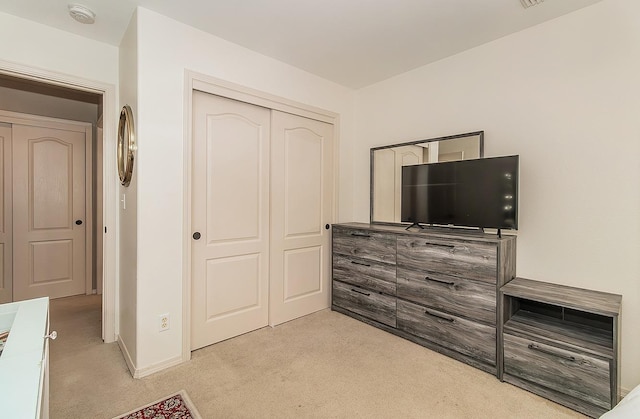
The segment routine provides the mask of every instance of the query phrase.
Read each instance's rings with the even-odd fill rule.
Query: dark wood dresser
[[[498,237],[494,235],[443,229],[431,229],[407,231],[402,227],[351,223],[333,225],[333,309],[499,376],[502,352],[498,350],[497,329],[502,323],[498,321],[498,289],[515,276],[515,258],[516,238],[512,236]]]

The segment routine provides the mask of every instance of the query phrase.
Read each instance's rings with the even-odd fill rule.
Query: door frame
[[[182,330],[182,359],[184,363],[191,359],[191,273],[192,243],[191,239],[192,225],[191,205],[192,199],[192,160],[193,138],[192,134],[193,118],[193,91],[196,90],[230,99],[239,101],[308,118],[332,124],[334,128],[333,145],[333,197],[332,220],[336,218],[338,205],[339,153],[339,130],[340,115],[336,113],[275,95],[240,85],[190,70],[185,70],[184,107],[184,174],[183,229],[185,233],[183,243]]]
[[[88,295],[92,294],[93,264],[93,240],[94,230],[89,226],[93,226],[93,169],[92,158],[93,144],[92,125],[91,123],[48,117],[2,110],[0,108],[0,121],[14,125],[23,125],[44,128],[67,130],[72,129],[77,132],[84,132],[85,136],[85,219],[87,227],[85,230],[85,294]],[[12,142],[16,139],[12,135]],[[15,277],[11,277],[15,282]]]
[[[118,204],[117,200],[116,155],[116,90],[115,85],[86,79],[76,76],[41,69],[8,61],[0,60],[0,74],[44,83],[102,95],[103,129],[103,139],[104,143],[102,160],[104,169],[107,173],[103,176],[102,195],[103,223],[107,231],[103,236],[103,284],[102,307],[102,338],[105,343],[115,342],[116,332],[116,278],[117,256],[116,249]]]

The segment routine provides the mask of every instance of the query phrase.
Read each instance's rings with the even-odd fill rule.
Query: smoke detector
[[[525,9],[532,6],[537,5],[543,2],[545,0],[520,0],[522,5]]]
[[[95,21],[95,14],[92,10],[87,7],[83,5],[77,4],[69,4],[68,6],[69,14],[73,19],[80,23],[85,24],[93,24]]]

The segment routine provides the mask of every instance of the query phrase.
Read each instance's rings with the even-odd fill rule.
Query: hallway
[[[124,383],[134,383],[119,349],[117,343],[104,344],[101,338],[101,295],[81,295],[51,300],[50,305],[50,330],[58,331],[58,338],[50,345],[50,418],[82,418],[81,412],[100,412],[104,403],[110,404],[109,400],[117,400],[123,398]]]

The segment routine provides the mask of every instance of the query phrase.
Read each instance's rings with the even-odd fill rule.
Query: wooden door
[[[192,222],[192,240],[191,346],[192,350],[268,325],[269,243],[269,157],[270,111],[260,107],[196,91],[193,95]]]
[[[13,125],[13,209],[14,301],[45,296],[55,298],[85,293],[86,234],[85,131],[80,131],[19,125]]]
[[[272,193],[270,315],[270,325],[276,325],[325,308],[330,307],[330,274],[331,268],[330,230],[326,228],[332,223],[333,195],[333,125],[277,111],[272,111],[272,168],[271,189]]]
[[[0,207],[0,303],[7,303],[13,301],[12,292],[12,223],[12,193],[11,146],[11,125],[0,123],[0,196],[3,197]]]

